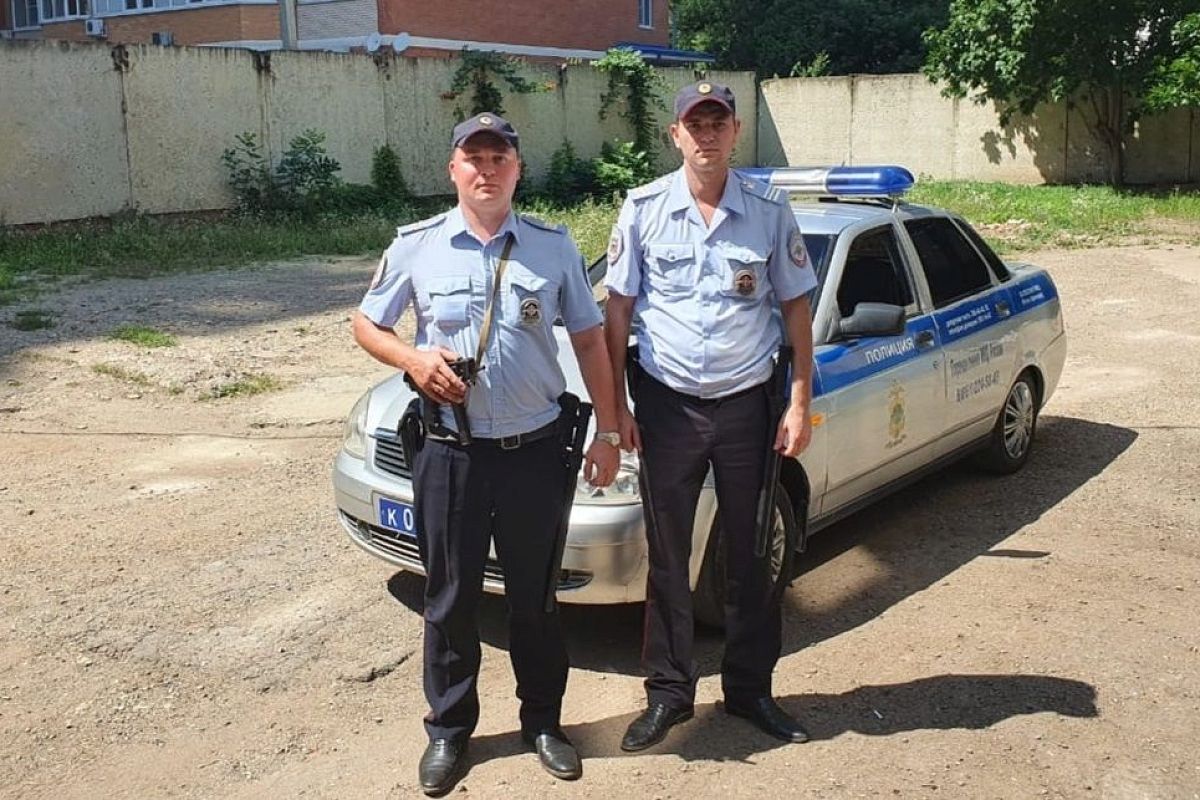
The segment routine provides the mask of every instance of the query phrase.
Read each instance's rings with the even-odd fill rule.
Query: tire
[[[693,596],[693,612],[695,620],[708,627],[723,629],[725,622],[725,596],[726,568],[723,541],[724,534],[719,508],[713,521],[706,546],[704,560]],[[796,541],[795,530],[796,522],[794,509],[786,489],[781,484],[777,487],[774,534],[770,543],[771,553],[771,582],[779,580],[781,570],[785,563],[791,566],[794,562],[793,558],[784,559],[785,542],[789,539]]]
[[[1040,402],[1037,384],[1031,371],[1027,370],[1020,375],[1009,390],[986,445],[979,458],[980,465],[986,470],[999,474],[1011,474],[1021,469],[1027,461],[1032,450],[1036,431]]]

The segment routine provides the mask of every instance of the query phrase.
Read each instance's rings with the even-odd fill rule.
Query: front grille
[[[421,567],[419,551],[415,535],[402,533],[365,522],[342,512],[346,520],[354,529],[358,537],[365,543],[413,567]],[[591,582],[593,575],[589,571],[563,569],[559,573],[557,590],[561,591],[581,588]],[[489,558],[485,564],[483,580],[503,586],[504,578],[503,568],[497,560]]]
[[[396,431],[383,428],[377,428],[372,436],[375,441],[375,457],[374,462],[377,469],[401,477],[411,479],[412,471],[408,456]]]

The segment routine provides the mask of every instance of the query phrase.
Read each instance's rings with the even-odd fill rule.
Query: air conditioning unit
[[[169,46],[173,45],[173,33],[169,31],[152,32],[151,38],[152,44],[163,46]]]
[[[106,34],[105,20],[100,18],[90,18],[85,20],[85,33],[90,36],[97,37],[104,37]]]

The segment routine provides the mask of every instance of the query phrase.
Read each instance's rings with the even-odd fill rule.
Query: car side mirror
[[[856,305],[852,316],[839,320],[838,329],[839,337],[850,338],[873,336],[889,336],[902,334],[905,329],[906,312],[903,307],[886,303],[862,302]]]

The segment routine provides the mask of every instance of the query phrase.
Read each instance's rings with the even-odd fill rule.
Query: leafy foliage
[[[273,170],[254,133],[246,132],[235,137],[238,146],[224,150],[222,160],[228,174],[228,182],[235,195],[237,211],[248,214],[268,215],[287,212],[314,213],[330,203],[340,183],[336,173],[340,170],[340,164],[326,153],[324,145],[326,135],[310,128],[291,140],[277,167]]]
[[[570,142],[565,139],[561,146],[553,153],[544,183],[542,193],[545,198],[556,205],[563,206],[595,194],[595,169],[592,161],[579,158]]]
[[[1159,59],[1151,75],[1150,85],[1145,98],[1146,111],[1159,112],[1181,106],[1200,106],[1200,11],[1185,17],[1176,24],[1171,34],[1173,47],[1171,53]]]
[[[463,118],[487,112],[503,116],[506,112],[503,107],[503,93],[492,79],[499,79],[512,93],[527,94],[544,90],[543,86],[528,80],[518,74],[519,62],[496,52],[472,50],[465,48],[461,52],[461,64],[453,76],[449,98],[457,98],[470,88],[471,92],[469,113],[462,113],[462,109],[458,108],[458,115]]]
[[[634,132],[633,147],[650,159],[655,153],[658,130],[653,111],[655,107],[667,109],[662,94],[667,87],[661,75],[650,66],[637,51],[615,48],[607,51],[602,58],[592,62],[592,67],[609,76],[607,90],[601,97],[600,115],[602,120],[622,97],[625,101],[625,109],[620,115],[629,122]]]
[[[402,173],[398,156],[390,146],[385,144],[375,150],[373,154],[371,173],[371,183],[375,190],[384,198],[405,199],[411,196]]]
[[[1112,183],[1123,181],[1124,136],[1147,107],[1147,97],[1153,97],[1158,111],[1195,97],[1196,89],[1181,85],[1173,91],[1171,77],[1185,78],[1195,66],[1195,47],[1188,58],[1188,43],[1195,43],[1192,21],[1197,0],[1133,0],[1098,4],[1090,0],[953,0],[947,27],[926,33],[929,55],[924,70],[931,79],[944,82],[947,95],[963,97],[973,93],[978,101],[993,100],[1000,104],[1003,124],[1015,113],[1031,114],[1042,101],[1082,103],[1087,124],[1109,150]]]
[[[596,186],[602,194],[610,195],[623,193],[632,188],[648,182],[656,177],[657,173],[648,153],[638,148],[634,142],[605,142],[602,146],[600,155],[593,163]]]
[[[755,70],[760,77],[863,73],[894,73],[915,71],[924,60],[925,48],[920,34],[929,27],[944,23],[949,0],[841,0],[835,3],[816,0],[673,0],[671,5],[679,46],[715,54],[720,68]],[[826,71],[808,71],[822,53],[827,53]]]

